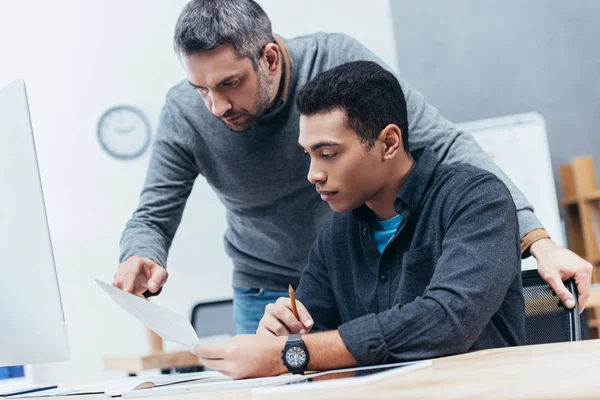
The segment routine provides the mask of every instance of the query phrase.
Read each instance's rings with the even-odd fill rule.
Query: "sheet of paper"
[[[194,383],[183,386],[169,386],[128,392],[123,394],[123,398],[128,398],[149,397],[171,395],[186,393],[193,393],[214,391],[221,390],[247,389],[277,385],[293,382],[297,382],[308,378],[310,376],[298,375],[284,375],[272,377],[247,379],[237,380],[233,380],[227,377],[213,379],[206,379],[198,383]]]
[[[176,342],[190,348],[199,343],[199,340],[195,331],[188,319],[172,311],[139,297],[123,291],[113,286],[99,280],[95,279],[96,283],[120,306],[137,319],[143,323],[164,339]]]
[[[140,390],[152,387],[161,387],[189,382],[196,383],[206,379],[223,377],[225,379],[230,379],[215,371],[202,371],[204,372],[160,375],[133,377],[119,380],[103,381],[63,386],[54,389],[15,396],[13,398],[21,398],[42,397],[71,395],[100,394],[104,393],[109,396],[121,396],[125,393],[135,390]]]
[[[223,375],[216,371],[202,371],[204,372],[192,373],[169,374],[150,377],[138,377],[133,379],[131,378],[112,385],[105,389],[104,394],[112,397],[121,396],[134,390],[140,390],[155,387],[165,386],[187,382],[195,382],[206,379],[218,377],[223,377]]]
[[[415,362],[406,362],[393,364],[341,369],[337,370],[325,371],[306,376],[306,382],[292,385],[270,385],[273,387],[260,387],[252,389],[252,397],[257,396],[277,394],[284,396],[288,393],[295,393],[303,391],[322,390],[333,390],[350,387],[360,386],[371,384],[420,369],[428,367],[432,365],[432,360],[424,360]],[[371,371],[377,371],[382,367],[387,369],[386,370],[368,375],[349,377],[338,377],[335,375],[343,376],[347,373],[355,373]]]
[[[105,388],[118,383],[118,380],[113,380],[109,381],[104,381],[87,383],[64,385],[59,385],[58,388],[39,392],[15,396],[12,398],[31,398],[68,395],[75,394],[102,394]]]

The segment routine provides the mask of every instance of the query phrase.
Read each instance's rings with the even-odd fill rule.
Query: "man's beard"
[[[274,85],[272,81],[264,70],[262,66],[258,66],[258,93],[252,112],[243,114],[248,117],[248,119],[243,126],[232,126],[225,123],[228,128],[234,131],[239,132],[254,129],[258,120],[265,112],[269,106]],[[226,113],[225,118],[229,117]]]

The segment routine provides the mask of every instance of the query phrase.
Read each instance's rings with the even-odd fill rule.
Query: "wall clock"
[[[147,118],[142,111],[135,107],[127,105],[119,105],[108,109],[100,117],[97,128],[97,134],[100,145],[108,154],[117,159],[128,160],[136,158],[142,155],[149,148],[151,134],[150,129],[150,125]]]

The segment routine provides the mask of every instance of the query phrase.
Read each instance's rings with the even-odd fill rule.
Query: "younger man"
[[[401,87],[395,77],[375,62],[359,61],[341,65],[317,76],[302,89],[297,98],[297,105],[301,114],[299,142],[311,159],[308,179],[336,213],[319,235],[312,248],[297,291],[300,320],[295,318],[288,298],[282,298],[267,308],[256,335],[237,336],[224,344],[194,349],[208,368],[219,370],[236,378],[258,376],[429,358],[487,348],[520,345],[524,336],[524,309],[520,271],[520,250],[516,210],[509,191],[496,176],[467,164],[441,165],[431,148],[409,149],[406,105]],[[321,333],[307,334],[313,327]]]

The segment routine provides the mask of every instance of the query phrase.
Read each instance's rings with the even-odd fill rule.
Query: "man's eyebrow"
[[[226,83],[231,80],[239,78],[242,74],[240,73],[235,73],[230,75],[229,75],[222,79],[217,85],[218,86],[222,85]]]
[[[311,146],[311,151],[315,151],[323,147],[332,146],[337,146],[340,144],[335,142],[329,141],[323,141],[315,144]],[[306,150],[303,145],[301,145],[298,141],[297,143],[299,147],[299,148],[306,152]]]
[[[222,85],[226,83],[231,80],[239,78],[242,74],[240,73],[235,73],[230,75],[229,75],[222,79],[217,85],[218,86]],[[187,82],[194,88],[199,89],[201,89],[205,87],[196,85],[190,81]]]
[[[311,148],[312,151],[315,151],[323,147],[334,146],[338,146],[339,144],[339,143],[331,141],[322,141],[312,145]]]
[[[190,81],[188,81],[189,85],[193,87],[194,88],[199,89],[203,88],[200,86],[198,86],[193,83]]]

